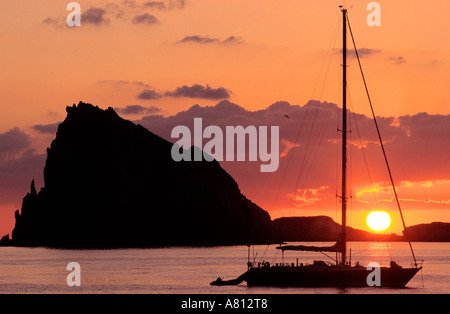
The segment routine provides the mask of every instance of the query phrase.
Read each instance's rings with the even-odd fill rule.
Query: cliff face
[[[338,235],[341,231],[341,225],[335,222],[329,216],[312,216],[310,217],[286,217],[275,219],[273,222],[274,233],[280,236],[285,241],[337,241]],[[394,234],[387,235],[385,234],[376,234],[346,226],[347,241],[404,241],[404,238]]]
[[[333,221],[330,217],[324,216],[315,216],[311,217],[284,217],[273,220],[273,227],[276,234],[281,236],[284,241],[332,241],[337,240],[337,237],[340,232],[341,228],[339,224]]]
[[[421,224],[409,227],[406,228],[409,237],[411,241],[436,242],[450,242],[450,223],[437,222],[433,222],[429,224]]]
[[[119,117],[112,108],[105,110],[80,102],[77,106],[67,107],[67,118],[59,125],[57,134],[49,149],[44,172],[44,186],[38,194],[32,182],[31,191],[24,198],[21,212],[16,211],[16,224],[12,234],[12,245],[66,247],[139,247],[169,245],[213,245],[246,243],[252,239],[256,242],[269,241],[271,220],[268,214],[241,194],[237,184],[220,166],[216,161],[174,162],[171,156],[172,144],[143,128]]]

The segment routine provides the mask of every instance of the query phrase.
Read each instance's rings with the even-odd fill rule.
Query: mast
[[[347,9],[344,9],[343,6],[339,6],[343,14],[343,92],[343,114],[342,121],[343,119],[342,135],[342,192],[341,196],[342,204],[342,229],[337,241],[333,246],[326,247],[322,247],[299,245],[280,246],[276,248],[283,250],[281,251],[290,250],[310,251],[327,252],[334,252],[341,253],[341,259],[339,262],[336,258],[336,264],[340,264],[345,265],[346,261],[346,215],[347,207],[346,184],[347,143],[347,101],[346,97],[347,81],[347,44],[346,46],[347,38]]]
[[[343,103],[342,118],[343,123],[342,130],[342,193],[341,197],[342,205],[342,228],[341,235],[343,242],[341,254],[342,264],[345,265],[346,261],[346,212],[347,208],[346,187],[346,174],[347,152],[347,101],[346,97],[347,83],[347,33],[346,28],[347,10],[340,6],[341,10],[343,14],[343,50],[342,48],[343,56],[343,82],[342,86],[343,88],[342,99]]]

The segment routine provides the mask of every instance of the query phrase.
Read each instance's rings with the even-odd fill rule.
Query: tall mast
[[[341,236],[343,241],[342,256],[342,264],[345,265],[346,261],[346,210],[347,206],[346,189],[346,173],[347,151],[347,101],[346,97],[347,83],[347,33],[346,29],[347,9],[344,9],[341,5],[341,10],[343,14],[343,50],[342,48],[343,56],[343,85],[342,83],[343,90],[342,95],[343,99],[342,122],[343,120],[342,133],[342,193],[341,197],[342,205],[342,232]]]

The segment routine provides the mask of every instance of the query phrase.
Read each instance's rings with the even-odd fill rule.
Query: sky
[[[450,221],[450,171],[449,167],[450,107],[450,40],[449,1],[434,0],[426,2],[413,0],[379,1],[381,26],[368,26],[367,21],[369,1],[235,0],[162,0],[152,1],[114,0],[78,1],[81,8],[81,27],[67,27],[66,22],[68,1],[0,0],[0,168],[0,234],[10,233],[14,225],[14,211],[19,207],[34,177],[38,190],[43,184],[42,173],[48,147],[54,137],[58,123],[65,119],[65,107],[83,100],[103,108],[113,107],[124,118],[139,122],[150,130],[171,141],[170,130],[178,124],[192,124],[194,117],[202,116],[210,125],[280,125],[280,167],[275,173],[261,174],[257,163],[223,161],[222,166],[234,177],[245,195],[270,213],[272,218],[284,216],[327,215],[340,222],[336,189],[336,125],[328,120],[338,116],[341,105],[340,79],[341,13],[338,6],[343,3],[347,8],[374,106],[384,131],[387,148],[408,225],[436,221]],[[349,104],[361,133],[360,139],[352,129],[352,146],[355,165],[351,172],[353,186],[351,204],[354,209],[349,221],[350,226],[367,230],[363,221],[369,210],[383,208],[393,213],[393,226],[387,231],[401,233],[400,221],[395,216],[386,176],[375,151],[379,147],[368,119],[370,112],[354,54],[349,54]],[[310,137],[302,127],[298,142],[296,137],[304,117],[309,125],[315,116],[316,126],[325,126]],[[362,153],[376,166],[367,179]],[[314,154],[306,155],[309,137]],[[298,169],[305,155],[305,170]],[[287,112],[290,119],[282,119]]]

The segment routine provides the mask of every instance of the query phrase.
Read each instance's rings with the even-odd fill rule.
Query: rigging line
[[[295,186],[295,188],[293,196],[291,200],[291,206],[290,204],[291,209],[292,209],[295,198],[297,194],[298,187],[303,170],[305,166],[306,160],[309,156],[308,155],[309,147],[311,142],[312,135],[317,118],[317,113],[318,115],[320,101],[317,101],[316,108],[313,119],[313,122],[309,133],[304,155],[303,156],[301,164],[300,169]]]
[[[288,161],[284,170],[282,178],[276,194],[272,208],[273,211],[275,207],[275,205],[282,187],[282,185],[285,179],[286,174],[291,162],[292,157],[294,154],[294,152],[289,153],[289,151],[287,152],[288,156],[289,154]],[[306,111],[302,121],[298,132],[296,137],[295,144],[295,146],[298,142],[300,135],[301,132],[305,123],[306,117],[308,113],[309,109],[309,105],[306,109]]]
[[[323,87],[325,84],[326,78],[334,52],[334,47],[336,46],[336,42],[338,37],[338,32],[340,28],[341,20],[341,18],[339,18],[335,29],[331,39],[324,59],[316,81],[315,84],[311,97],[312,100],[320,79],[324,66],[329,54],[330,54],[330,58],[328,63],[326,72],[325,74],[324,83],[322,86],[321,91],[319,95],[319,101],[320,99],[323,91]]]
[[[315,125],[320,103],[322,96],[325,84],[328,74],[331,63],[332,58],[334,54],[334,49],[331,49],[331,44],[336,45],[337,37],[337,32],[335,29],[334,42],[332,37],[329,48],[330,55],[327,67],[325,72],[325,76],[316,106],[316,108],[313,119],[313,123],[309,133],[304,155],[302,161],[300,168],[299,175],[298,175],[290,207],[292,209],[295,198],[297,194],[298,187],[303,171],[305,164],[307,164],[306,160],[310,160],[312,153],[308,153],[314,127]],[[341,26],[339,21],[337,26]],[[328,56],[328,51],[327,53]]]
[[[265,248],[261,257],[260,256],[260,260],[264,260],[267,250],[270,244],[267,244],[266,248]]]
[[[392,256],[391,251],[389,245],[389,243],[386,243],[387,248],[389,253],[390,259],[391,260],[392,260]]]
[[[322,123],[320,127],[318,138],[313,148],[312,159],[311,164],[314,159],[315,161],[321,146],[320,144],[324,138],[325,134],[326,128],[330,119],[330,114],[332,107],[333,109],[334,104],[330,104],[328,107],[325,118]],[[302,188],[304,188],[309,177],[312,169],[312,167],[309,167],[306,173],[305,180],[304,184],[303,182]]]
[[[409,239],[406,227],[399,200],[392,175],[383,143],[381,135],[376,118],[372,104],[368,89],[364,75],[358,52],[351,28],[350,23],[347,17],[347,21],[355,52],[358,62],[360,70],[364,84],[370,107],[376,128],[383,154],[387,168],[391,183],[394,194],[399,211],[402,222],[404,229],[404,233],[408,241],[415,265],[417,268],[417,262],[412,246],[410,239]]]
[[[334,104],[329,104],[328,108],[326,112],[325,118],[322,122],[321,126],[320,126],[317,139],[315,144],[313,144],[312,152],[309,159],[307,163],[312,163],[314,159],[315,160],[321,145],[320,144],[323,140],[330,116],[331,109],[332,109]],[[320,92],[319,102],[321,100],[327,76],[334,53],[334,48],[332,54],[331,54],[326,72],[326,76]],[[303,183],[302,187],[303,189],[309,177],[312,169],[312,167],[309,167],[306,174],[304,183]],[[334,44],[334,46],[337,40],[337,35],[335,38]],[[337,191],[336,194],[337,196]]]
[[[325,76],[326,77],[330,66],[331,60],[333,54],[333,50],[331,48],[332,45],[336,46],[335,45],[337,38],[338,31],[341,23],[341,19],[338,19],[338,22],[331,38],[327,52],[323,61],[320,69],[319,74],[315,83],[311,97],[312,100],[318,84],[325,64],[329,54],[331,53],[330,60],[328,64]],[[279,185],[274,201],[272,208],[274,210],[279,194],[286,176],[287,170],[289,168],[293,154],[293,152],[289,155],[288,160]],[[307,108],[295,140],[295,145],[297,145],[301,131],[303,127],[310,107],[308,106]],[[323,91],[323,86],[319,97],[320,99]]]
[[[326,127],[330,118],[330,113],[333,106],[333,104],[329,104],[328,109],[327,108],[325,119],[323,120],[321,125],[319,129],[318,136],[316,142],[313,146],[313,153],[311,154],[309,159],[316,160],[316,157],[320,148],[320,144],[323,140],[326,129]],[[324,80],[319,97],[319,103],[322,98],[323,91],[325,86],[327,74],[328,74],[332,58],[333,58],[334,52],[335,50],[333,49],[330,57],[326,71]],[[305,181],[302,186],[304,187],[305,186],[311,172],[312,168],[313,167],[309,167],[306,174]],[[335,46],[337,39],[337,35],[334,40],[334,46]],[[308,160],[307,165],[309,161],[312,163],[313,162]],[[318,111],[318,106],[317,109]]]
[[[358,137],[359,138],[361,150],[365,164],[371,188],[375,201],[376,203],[377,201],[376,194],[375,194],[372,177],[370,171],[368,164],[367,158],[365,153],[365,149],[363,144],[361,135],[357,121],[357,116],[355,111],[353,107],[353,104],[351,98],[350,93],[348,93],[350,103],[352,108],[354,120]]]

